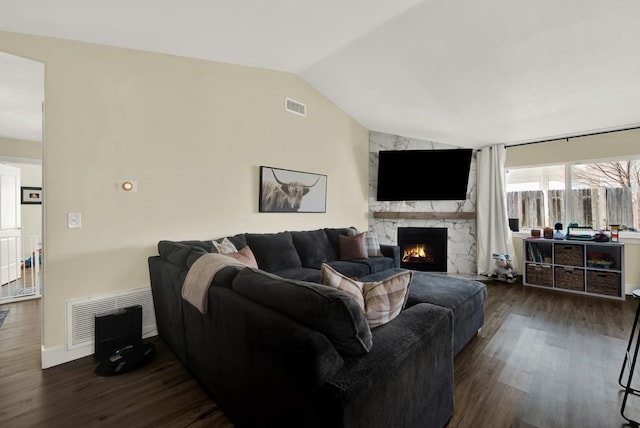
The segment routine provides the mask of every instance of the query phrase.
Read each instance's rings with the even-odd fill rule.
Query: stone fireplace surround
[[[377,233],[381,243],[397,245],[397,227],[446,227],[448,232],[447,253],[447,272],[474,276],[477,272],[476,255],[476,156],[475,152],[472,161],[466,200],[462,201],[376,201],[377,185],[378,151],[383,150],[421,150],[448,149],[458,147],[449,145],[371,131],[369,149],[369,228]],[[394,212],[387,218],[376,218],[376,212]]]

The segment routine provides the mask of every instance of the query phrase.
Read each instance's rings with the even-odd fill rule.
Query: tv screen
[[[472,154],[472,149],[446,149],[442,150],[415,150],[379,151],[377,201],[428,200],[466,200],[467,190]]]

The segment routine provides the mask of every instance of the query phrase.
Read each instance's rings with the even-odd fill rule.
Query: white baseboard
[[[85,345],[69,350],[66,346],[62,345],[49,348],[41,347],[41,363],[42,369],[50,368],[51,367],[62,364],[94,354],[94,347],[93,343]],[[157,329],[154,329],[143,335],[145,339],[150,337],[157,336]]]

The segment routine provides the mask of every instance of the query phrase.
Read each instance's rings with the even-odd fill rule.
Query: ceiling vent
[[[285,107],[286,111],[305,117],[306,117],[306,105],[304,104],[287,97],[286,99],[285,97]]]

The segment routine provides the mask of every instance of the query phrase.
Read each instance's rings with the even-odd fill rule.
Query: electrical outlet
[[[81,223],[81,213],[68,213],[68,228],[81,228],[82,224]]]

